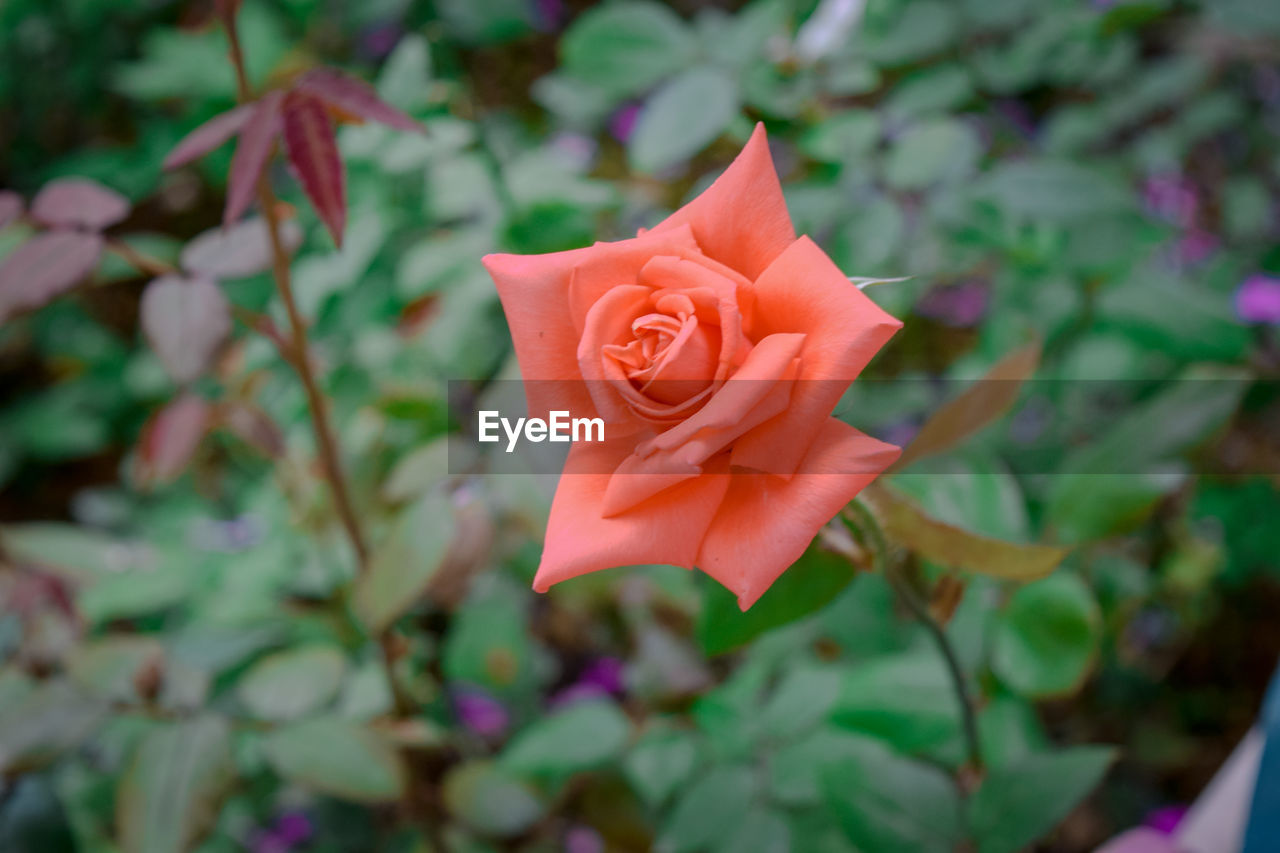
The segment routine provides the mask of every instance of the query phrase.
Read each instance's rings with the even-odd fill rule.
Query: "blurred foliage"
[[[1250,721],[1274,659],[1278,575],[1277,422],[1275,330],[1236,317],[1233,290],[1250,273],[1279,274],[1280,14],[1272,3],[1043,0],[752,0],[748,3],[522,0],[245,0],[239,21],[253,81],[282,82],[321,60],[341,65],[429,128],[423,138],[368,124],[341,128],[350,220],[336,252],[293,183],[278,176],[304,228],[294,279],[374,552],[375,571],[359,580],[317,469],[302,389],[267,341],[240,328],[211,373],[184,389],[216,403],[218,418],[166,477],[149,454],[172,438],[156,412],[178,392],[138,324],[143,276],[111,254],[76,294],[0,325],[0,531],[12,564],[0,579],[0,849],[18,851],[427,850],[432,841],[395,815],[414,759],[437,784],[425,807],[450,849],[949,851],[965,826],[987,851],[1087,849],[1159,805],[1189,800]],[[987,779],[965,802],[947,776],[963,763],[959,710],[941,659],[878,574],[857,574],[824,538],[745,616],[716,584],[667,566],[589,575],[538,597],[529,590],[550,490],[539,478],[446,475],[447,381],[516,375],[502,313],[478,258],[487,251],[546,252],[627,236],[657,221],[717,174],[759,119],[766,123],[794,219],[852,276],[911,277],[867,292],[907,323],[868,375],[836,413],[890,441],[909,437],[955,388],[1032,339],[1044,344],[1038,378],[991,428],[890,479],[909,531],[941,548],[913,562],[978,693]],[[0,184],[30,195],[58,175],[90,176],[130,197],[134,212],[112,234],[168,262],[186,241],[219,223],[231,148],[170,174],[159,163],[183,134],[234,103],[233,75],[209,3],[11,0],[0,6]],[[1022,585],[970,573],[991,540],[1076,546],[1054,575]],[[254,272],[222,283],[231,304],[284,321],[269,275]],[[394,625],[398,672],[424,713],[400,719],[372,635]],[[27,237],[24,224],[0,229],[0,256]]]

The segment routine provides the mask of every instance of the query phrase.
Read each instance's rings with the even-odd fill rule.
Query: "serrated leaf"
[[[320,68],[308,72],[297,80],[294,91],[304,92],[354,116],[405,131],[425,133],[424,127],[404,113],[383,101],[374,88],[363,82],[334,69]]]
[[[1106,747],[1084,746],[1051,753],[1032,753],[1011,764],[992,770],[968,803],[969,821],[979,853],[1016,853],[1042,838],[1070,813],[1100,782],[1115,757],[1115,750]]]
[[[273,258],[267,223],[261,217],[252,217],[231,226],[210,229],[198,235],[186,244],[181,253],[181,265],[186,271],[220,280],[248,277],[271,269]],[[287,252],[292,253],[301,245],[303,236],[301,227],[292,219],[280,223],[280,240]]]
[[[147,736],[138,747],[117,791],[116,817],[121,847],[126,853],[183,853],[193,847],[214,823],[223,798],[236,772],[231,752],[230,726],[220,717],[206,716],[190,721],[161,727]]]
[[[501,765],[515,774],[546,775],[569,774],[601,765],[620,755],[630,736],[630,722],[613,702],[605,700],[584,700],[574,703],[563,710],[539,720],[518,735],[506,749],[501,759]]]
[[[285,99],[282,118],[283,134],[286,155],[306,194],[337,245],[341,247],[346,219],[345,176],[337,145],[332,121],[322,102],[316,98],[294,92]]]
[[[239,679],[236,692],[241,704],[256,718],[275,721],[299,718],[321,708],[337,695],[346,668],[344,655],[336,648],[318,645],[287,650],[273,654],[256,663]]]
[[[739,103],[736,84],[726,73],[712,67],[701,67],[688,70],[668,82],[651,97],[642,109],[628,143],[628,156],[633,167],[643,172],[656,172],[683,161],[697,153],[718,137],[738,113]]]
[[[185,279],[176,275],[168,275],[151,281],[142,295],[140,309],[140,320],[145,335],[171,377],[179,384],[189,383],[204,373],[218,350],[230,334],[232,325],[230,305],[217,284],[208,278]]]
[[[100,231],[123,220],[130,211],[129,201],[121,194],[89,179],[79,178],[65,178],[52,181],[44,186],[33,200],[30,213],[33,219],[49,227],[83,228],[93,231]]]
[[[263,747],[269,761],[279,774],[303,786],[338,798],[360,802],[388,802],[397,800],[403,793],[407,773],[396,750],[382,737],[358,722],[332,717],[320,717],[290,724],[274,731],[264,739]]]
[[[862,495],[874,507],[880,522],[891,539],[927,559],[943,565],[1009,580],[1032,580],[1050,574],[1069,552],[1068,548],[1044,545],[1012,543],[976,534],[931,518],[913,502],[883,483],[873,483]]]
[[[89,275],[96,266],[104,245],[103,238],[97,234],[72,231],[53,231],[35,236],[6,256],[0,263],[0,323],[19,312],[41,307],[77,284]]]
[[[936,747],[950,739],[960,730],[961,712],[949,674],[941,658],[934,654],[901,653],[878,657],[849,670],[845,675],[830,711],[832,720],[841,727],[876,737],[902,751],[914,753]]]
[[[222,145],[242,129],[252,113],[253,105],[247,103],[213,117],[190,132],[172,149],[163,162],[162,167],[167,170],[177,168],[201,157]]]
[[[440,490],[432,490],[403,511],[386,540],[374,550],[369,570],[357,579],[353,602],[354,611],[372,632],[380,632],[409,608],[423,592],[446,554],[454,529],[454,511],[449,497]]]
[[[223,218],[223,226],[229,226],[237,222],[251,204],[260,178],[263,174],[272,152],[275,141],[281,129],[281,111],[284,95],[280,92],[273,90],[254,103],[240,131],[228,178],[226,205]]]

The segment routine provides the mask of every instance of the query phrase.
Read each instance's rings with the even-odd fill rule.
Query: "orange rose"
[[[573,443],[552,506],[543,554],[533,587],[539,591],[583,573],[624,565],[662,563],[701,568],[738,596],[744,611],[800,556],[822,525],[900,455],[900,449],[869,437],[829,416],[843,391],[902,324],[868,299],[809,238],[795,236],[761,125],[740,154],[713,186],[657,226],[632,239],[536,256],[490,255],[484,258],[508,317],[532,417],[558,410],[605,421],[605,441]]]

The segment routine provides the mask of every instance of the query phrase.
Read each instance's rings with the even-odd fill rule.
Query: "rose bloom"
[[[605,420],[604,442],[573,442],[553,501],[535,591],[594,570],[657,562],[702,569],[735,594],[744,611],[803,553],[821,526],[899,456],[900,449],[869,437],[829,415],[849,384],[902,324],[867,298],[814,242],[794,232],[761,125],[743,150],[713,186],[658,225],[630,239],[545,255],[489,255],[484,258],[508,318],[532,418],[557,410]]]

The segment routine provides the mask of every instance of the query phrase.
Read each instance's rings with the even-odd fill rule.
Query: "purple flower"
[[[621,694],[624,688],[623,679],[624,664],[622,660],[614,657],[603,657],[595,660],[584,669],[579,679],[579,683],[593,685],[610,694]]]
[[[402,28],[396,22],[385,22],[368,27],[360,36],[359,47],[363,54],[372,59],[380,59],[391,53],[403,34]]]
[[[1143,189],[1144,204],[1151,213],[1183,228],[1190,226],[1195,219],[1199,206],[1198,195],[1193,184],[1182,176],[1177,174],[1164,174],[1150,177],[1146,182]]]
[[[970,281],[957,284],[934,287],[915,305],[915,312],[922,316],[932,318],[945,325],[955,327],[968,327],[977,324],[986,313],[988,302],[988,291],[983,283]]]
[[[564,841],[564,853],[603,853],[605,845],[601,835],[589,826],[577,825],[569,829],[566,833]]]
[[[298,811],[289,811],[281,814],[275,823],[274,832],[278,838],[291,845],[300,844],[310,839],[313,834],[313,828],[310,820],[304,812]]]
[[[257,830],[251,835],[247,846],[254,853],[288,853],[296,847],[308,841],[313,836],[313,827],[307,815],[300,811],[288,811],[279,815],[271,828]]]
[[[454,691],[453,700],[456,715],[463,726],[481,737],[492,738],[501,736],[506,730],[511,720],[506,710],[498,701],[482,690],[471,687],[461,687]]]
[[[1167,836],[1172,836],[1175,832],[1188,811],[1187,807],[1177,805],[1160,808],[1148,814],[1144,822],[1145,826]]]
[[[1179,261],[1186,265],[1196,265],[1207,259],[1218,248],[1218,239],[1214,234],[1204,229],[1193,226],[1180,238],[1176,246],[1176,254]]]
[[[560,707],[580,700],[621,695],[624,690],[623,676],[624,664],[619,658],[603,657],[593,661],[584,668],[575,682],[557,692],[550,698],[549,703],[552,707]]]
[[[563,0],[531,0],[532,10],[535,28],[543,32],[555,32],[562,28],[567,15]]]
[[[1257,274],[1246,279],[1239,287],[1235,296],[1236,311],[1242,321],[1252,323],[1280,324],[1280,278]]]
[[[616,111],[610,119],[608,125],[610,134],[620,143],[627,143],[634,129],[640,110],[639,104],[632,104],[625,105]]]

